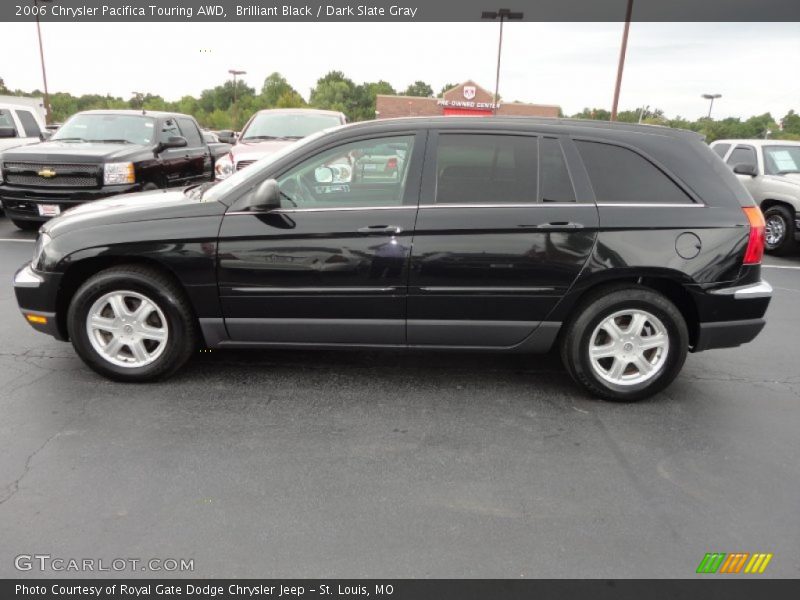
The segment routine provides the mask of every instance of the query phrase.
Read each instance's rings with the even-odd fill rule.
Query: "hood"
[[[226,206],[217,202],[204,202],[199,197],[187,194],[180,189],[167,191],[160,190],[118,195],[80,205],[66,211],[43,225],[43,230],[54,238],[67,232],[94,226],[99,226],[167,219],[219,215],[224,213]]]
[[[4,161],[21,160],[19,161],[56,162],[67,160],[74,162],[96,162],[100,160],[110,160],[127,157],[147,149],[149,147],[135,144],[80,142],[47,141],[18,147],[4,151],[2,157]]]
[[[262,141],[248,142],[240,141],[231,148],[231,152],[235,163],[241,160],[257,160],[263,158],[279,151],[286,147],[295,143],[299,140],[260,140]]]

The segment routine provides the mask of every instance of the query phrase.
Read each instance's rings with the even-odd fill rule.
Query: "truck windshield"
[[[791,173],[800,173],[800,146],[776,146],[765,146],[763,149],[764,153],[765,173],[773,175],[781,175]]]
[[[106,142],[115,143],[128,143],[144,145],[150,144],[154,141],[155,131],[155,123],[154,118],[137,115],[100,114],[78,114],[68,120],[51,139],[66,141]]]
[[[277,139],[299,139],[321,130],[342,124],[340,117],[336,115],[309,113],[285,113],[263,112],[256,115],[242,133],[241,142]]]

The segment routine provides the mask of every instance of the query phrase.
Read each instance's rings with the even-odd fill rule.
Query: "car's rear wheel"
[[[634,401],[649,397],[663,389],[672,382],[682,368],[688,350],[688,330],[684,319],[677,307],[662,294],[641,286],[624,286],[604,289],[588,298],[580,306],[561,336],[561,355],[565,366],[572,377],[592,394],[607,400],[620,401]]]
[[[23,220],[17,219],[11,219],[11,222],[19,229],[26,231],[35,231],[39,229],[41,225],[41,222]]]
[[[766,228],[765,233],[765,251],[775,254],[785,254],[794,249],[795,245],[794,235],[795,231],[793,216],[790,210],[784,206],[779,205],[775,205],[764,211],[764,216]]]
[[[192,311],[181,289],[169,278],[153,269],[132,265],[104,270],[85,282],[74,295],[68,311],[67,324],[70,338],[77,352],[87,365],[102,375],[119,381],[140,382],[163,378],[173,373],[185,363],[196,347],[197,335]]]

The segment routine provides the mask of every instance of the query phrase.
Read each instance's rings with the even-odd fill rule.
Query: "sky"
[[[171,101],[222,83],[232,68],[248,71],[242,80],[259,90],[266,76],[277,70],[306,98],[317,79],[330,70],[340,70],[356,82],[387,80],[399,91],[415,80],[428,81],[437,93],[443,85],[470,79],[493,91],[497,56],[498,24],[492,23],[48,23],[41,23],[50,92],[110,94],[128,99],[133,90],[158,94]],[[647,107],[663,109],[667,115],[694,119],[706,114],[709,102],[699,97],[704,93],[723,94],[714,104],[714,118],[746,117],[767,112],[780,119],[791,108],[800,113],[800,23],[632,23],[619,110]],[[560,105],[567,116],[588,107],[611,108],[623,23],[542,23],[512,22],[505,25],[500,87],[503,100]],[[42,89],[35,23],[0,23],[0,75],[10,89]]]

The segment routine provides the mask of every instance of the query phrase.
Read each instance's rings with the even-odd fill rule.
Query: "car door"
[[[228,334],[233,341],[273,344],[353,344],[404,345],[408,270],[411,241],[417,207],[425,133],[408,132],[335,143],[275,174],[281,191],[282,207],[266,212],[235,211],[237,202],[224,217],[220,233],[218,256],[219,290]],[[371,169],[365,177],[360,162],[386,142],[404,150],[394,167],[379,173]]]
[[[178,148],[166,148],[161,150],[158,155],[162,165],[164,183],[166,187],[174,187],[186,185],[189,157],[188,159],[187,147],[180,147]],[[175,119],[170,117],[160,121],[159,128],[159,135],[158,140],[165,143],[172,137],[178,137],[183,135]]]
[[[204,141],[198,127],[193,119],[186,117],[176,117],[182,135],[187,139],[186,156],[188,160],[186,165],[185,182],[187,184],[209,181],[212,177],[212,159],[210,151],[207,145]]]
[[[574,281],[589,256],[597,233],[598,217],[584,173],[568,165],[567,154],[576,152],[570,141],[553,136],[447,130],[431,133],[424,169],[421,201],[415,230],[409,286],[408,315],[408,344],[426,346],[485,347],[511,347],[521,343],[533,333]]]

